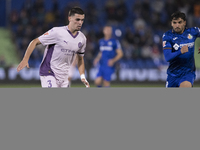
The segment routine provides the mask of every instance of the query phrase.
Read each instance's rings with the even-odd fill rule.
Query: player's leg
[[[179,79],[176,78],[172,76],[168,75],[167,77],[166,84],[166,88],[174,88],[179,87],[178,82],[179,84]]]
[[[97,87],[101,87],[102,85],[102,77],[100,76],[98,76],[95,80],[94,82]]]
[[[192,84],[188,81],[183,81],[180,85],[179,87],[192,87]]]
[[[103,86],[106,87],[110,87],[110,81],[104,80],[103,81]]]
[[[102,79],[103,71],[102,67],[99,67],[98,74],[97,72],[96,78],[94,82],[95,86],[98,87],[102,87],[102,81],[103,77]]]
[[[191,88],[192,87],[196,76],[195,73],[189,73],[185,75],[180,79],[179,85],[180,83],[179,87],[186,87]]]
[[[57,82],[55,78],[56,77],[50,76],[40,76],[40,79],[42,88],[57,88],[58,87]]]
[[[110,87],[111,78],[115,70],[113,69],[115,68],[107,68],[104,70],[103,77],[103,86],[106,87]]]

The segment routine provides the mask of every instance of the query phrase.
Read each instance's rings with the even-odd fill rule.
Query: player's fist
[[[188,52],[188,45],[186,45],[181,48],[181,53],[183,54],[187,52]]]
[[[115,63],[113,59],[109,59],[111,60],[108,60],[108,66],[112,67],[114,64]]]

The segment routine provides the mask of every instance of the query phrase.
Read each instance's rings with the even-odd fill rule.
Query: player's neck
[[[108,40],[112,37],[108,36],[105,36],[104,39],[106,40]]]
[[[66,26],[68,27],[68,29],[71,33],[71,34],[75,36],[76,35],[78,31],[77,30],[73,30],[70,25]]]

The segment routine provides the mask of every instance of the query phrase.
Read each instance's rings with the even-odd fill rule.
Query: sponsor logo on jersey
[[[163,41],[163,47],[167,46],[166,45],[166,41]]]
[[[64,40],[64,41],[66,44],[69,43]]]
[[[70,55],[70,56],[75,54],[75,51],[67,49],[61,49],[62,52],[64,52],[64,55]]]
[[[180,45],[181,48],[186,45],[188,45],[189,49],[190,48],[194,47],[194,42],[189,43],[181,44]]]
[[[101,46],[100,49],[100,51],[112,51],[112,47],[110,46]]]
[[[179,39],[177,38],[179,37],[175,37],[175,38],[172,39],[174,40]]]
[[[190,34],[188,34],[187,38],[190,39],[192,39],[194,37]]]
[[[176,42],[173,47],[176,51],[177,50],[179,49],[179,46]]]

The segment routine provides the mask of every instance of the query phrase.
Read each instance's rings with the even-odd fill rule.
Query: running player
[[[194,51],[195,47],[194,44],[197,37],[200,37],[200,30],[198,27],[186,28],[186,16],[183,12],[177,11],[171,15],[171,22],[172,30],[170,30],[163,34],[163,50],[164,56],[167,62],[169,62],[169,66],[167,70],[167,74],[168,74],[166,83],[166,87],[192,87],[196,76],[195,71],[196,70],[194,58]]]
[[[59,27],[55,27],[51,29],[44,34],[37,38],[31,41],[22,60],[18,66],[17,69],[18,72],[25,67],[29,68],[28,62],[29,58],[36,46],[36,45],[40,44],[47,45],[45,50],[43,59],[40,66],[40,78],[42,87],[69,87],[68,75],[70,67],[75,58],[76,53],[77,55],[77,59],[78,63],[77,64],[80,75],[81,81],[88,87],[90,86],[88,82],[85,77],[85,72],[84,55],[86,44],[86,38],[84,34],[80,30],[84,21],[85,15],[82,9],[78,7],[73,7],[69,12],[68,16],[69,24],[66,26]]]
[[[99,48],[100,50],[96,58],[95,58],[93,63],[95,67],[99,62],[99,70],[96,77],[95,81],[95,85],[98,87],[102,87],[102,86],[106,87],[110,87],[111,76],[115,71],[115,63],[120,59],[123,57],[123,52],[120,44],[119,41],[113,38],[112,37],[112,27],[107,25],[103,29],[104,38],[99,40]]]

